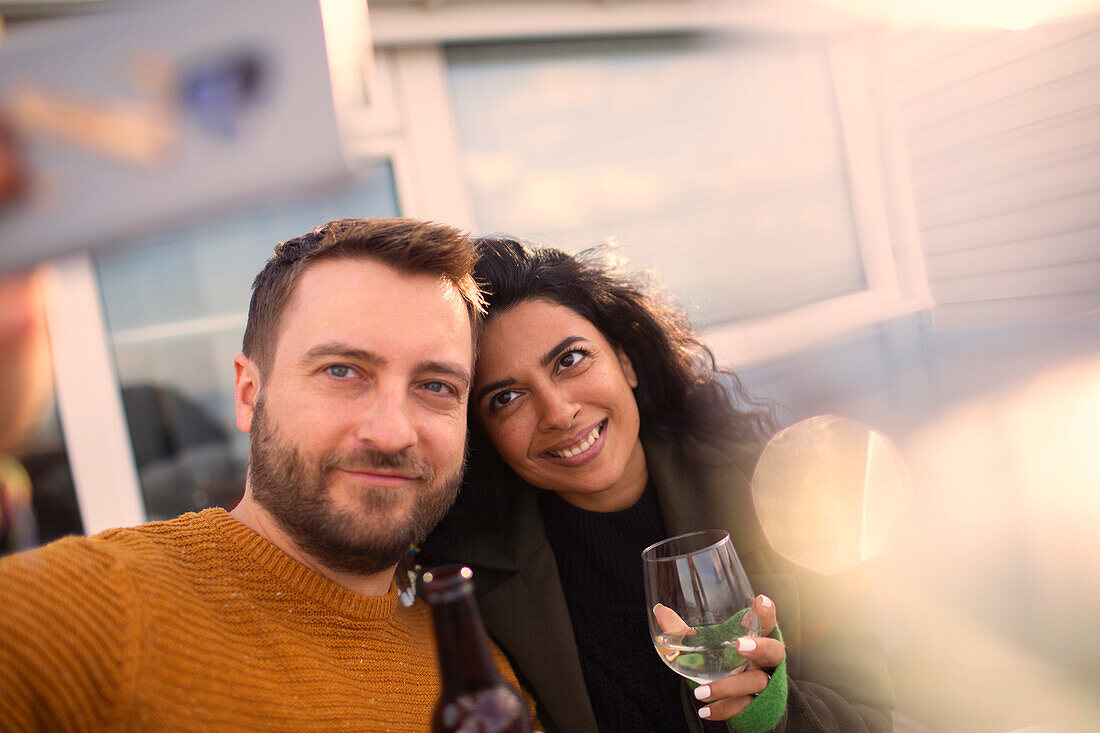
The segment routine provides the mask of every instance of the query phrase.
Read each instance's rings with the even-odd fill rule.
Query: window
[[[452,47],[446,57],[463,160],[480,232],[505,231],[574,251],[614,237],[634,266],[656,269],[700,327],[773,314],[867,288],[853,220],[841,138],[824,40],[779,41],[703,36]]]
[[[417,135],[405,140],[422,179],[431,177],[433,191],[415,206],[414,216],[440,216],[483,233],[503,232],[573,251],[613,238],[636,269],[654,270],[704,334],[722,364],[742,368],[794,353],[845,333],[930,307],[908,184],[886,90],[879,81],[874,37],[798,33],[670,32],[651,27],[645,37],[624,29],[613,37],[590,28],[572,40],[541,40],[542,31],[515,19],[517,33],[505,43],[465,33],[427,45],[389,48],[406,119],[417,120]],[[395,17],[394,29],[378,28],[377,39],[412,31]]]

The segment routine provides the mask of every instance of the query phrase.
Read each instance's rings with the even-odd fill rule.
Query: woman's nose
[[[539,426],[541,430],[546,431],[561,429],[567,429],[573,426],[580,411],[580,404],[572,399],[567,393],[561,390],[551,390],[540,396],[539,403],[540,407]]]

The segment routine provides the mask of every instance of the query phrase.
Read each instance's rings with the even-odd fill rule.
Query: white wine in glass
[[[739,637],[760,635],[760,619],[752,607],[754,595],[727,532],[720,530],[706,530],[677,536],[654,544],[643,551],[649,626],[655,647],[662,660],[675,672],[699,683],[708,683],[744,670],[749,663],[736,652]]]

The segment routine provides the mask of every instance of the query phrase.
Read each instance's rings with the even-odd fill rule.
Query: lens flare
[[[866,426],[850,420],[828,415],[806,419],[776,434],[762,452],[752,480],[754,503],[768,540],[779,553],[801,565],[823,573],[835,573],[852,568],[884,551],[894,520],[906,492],[907,479],[899,453],[888,439]]]

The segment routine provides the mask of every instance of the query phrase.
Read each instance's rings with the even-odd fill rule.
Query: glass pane
[[[505,232],[574,251],[614,237],[635,268],[656,270],[699,327],[783,310],[867,288],[854,227],[836,110],[824,42],[679,36],[665,38],[461,46],[448,49],[449,80],[468,182],[473,195],[478,227],[483,232]]]
[[[294,203],[260,207],[227,221],[217,221],[162,235],[121,252],[97,258],[97,268],[135,456],[149,519],[157,520],[215,505],[233,507],[242,494],[249,438],[236,429],[233,396],[233,360],[240,351],[253,280],[278,242],[306,232],[323,222],[344,217],[397,215],[397,203],[390,165],[380,164],[363,173],[348,191]]]

